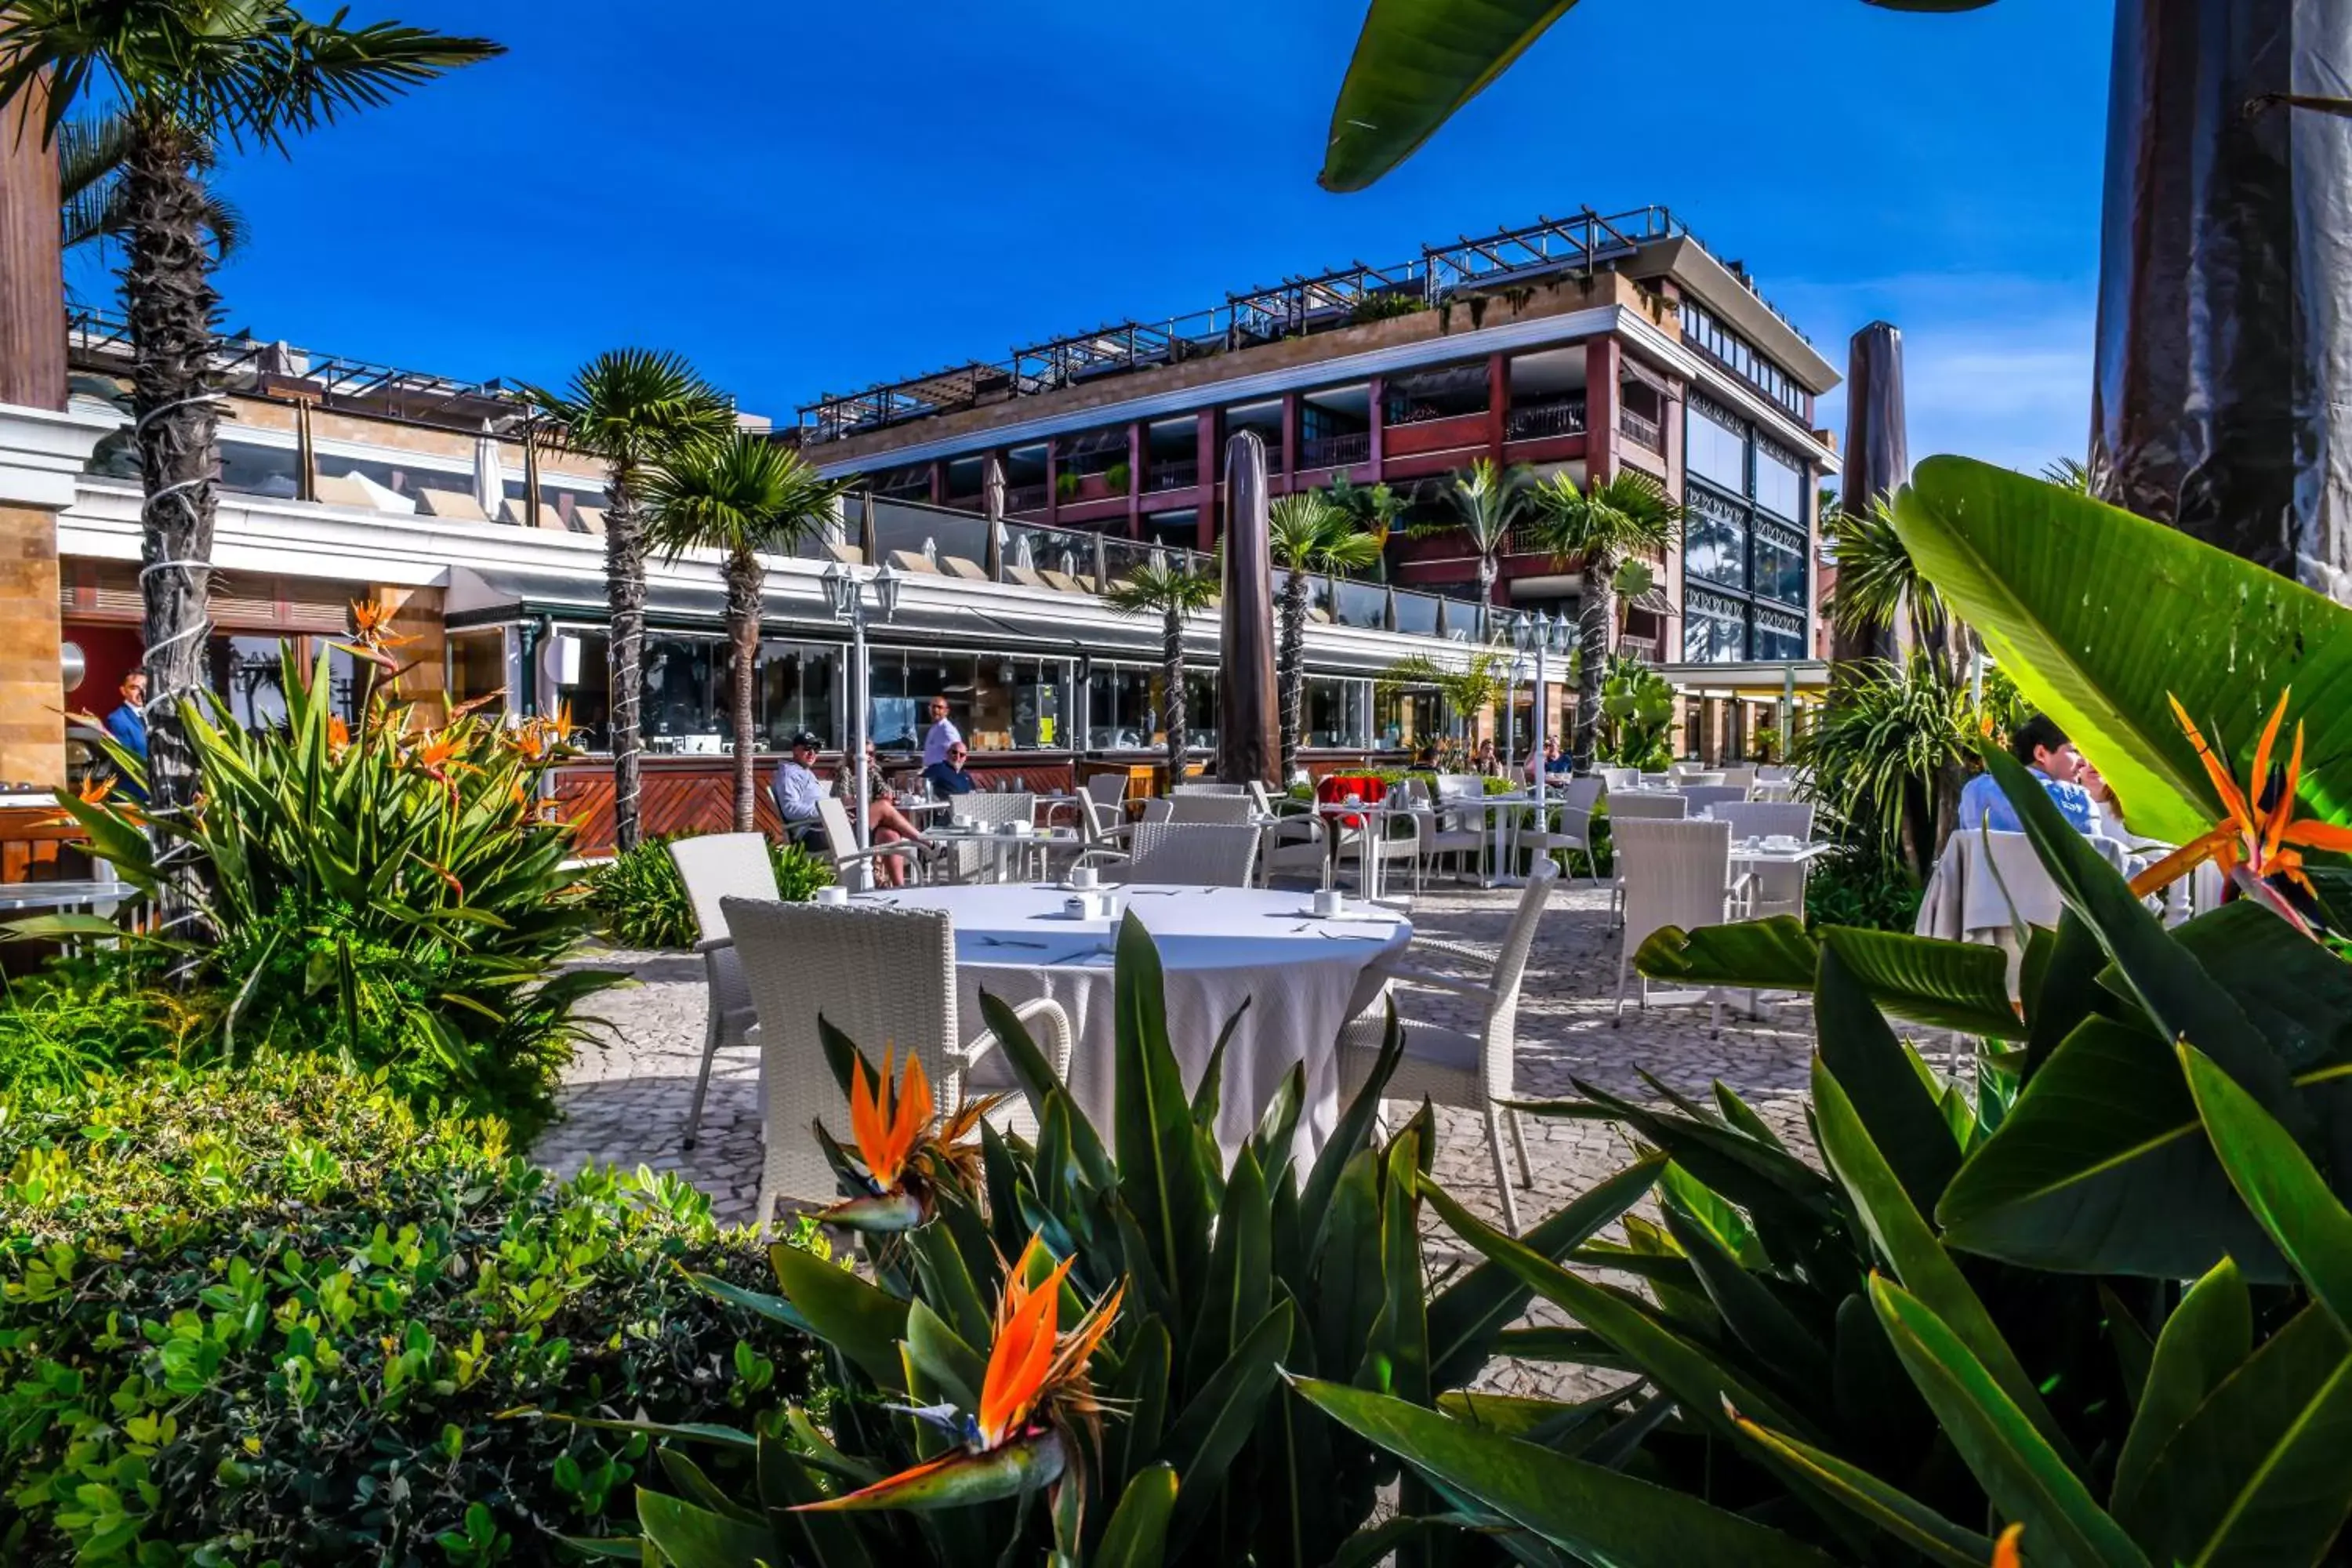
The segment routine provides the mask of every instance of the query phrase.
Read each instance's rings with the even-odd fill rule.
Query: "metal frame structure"
[[[1566,272],[1591,274],[1632,258],[1645,246],[1695,236],[1667,207],[1654,205],[1608,216],[1587,207],[1571,216],[1424,247],[1411,260],[1379,267],[1362,262],[1229,295],[1222,305],[1155,322],[1128,321],[1014,350],[1001,363],[974,362],[845,395],[826,394],[799,410],[803,440],[818,444],[990,400],[1049,393],[1094,377],[1176,362],[1189,356],[1353,325],[1368,301],[1402,296],[1432,309],[1461,290],[1492,288]]]

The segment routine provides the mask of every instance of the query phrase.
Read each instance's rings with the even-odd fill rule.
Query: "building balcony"
[[[1370,451],[1369,432],[1355,432],[1305,440],[1301,443],[1299,468],[1305,469],[1346,467],[1369,461]]]
[[[1039,484],[1007,488],[1004,507],[1009,514],[1042,510],[1046,508],[1051,489],[1043,483]]]
[[[1194,488],[1198,482],[1198,462],[1194,459],[1186,458],[1154,462],[1148,467],[1146,492],[1158,492]]]
[[[1623,436],[1639,446],[1663,457],[1665,450],[1663,429],[1658,423],[1622,406],[1619,412],[1619,429]]]
[[[1512,407],[1507,416],[1506,438],[1511,441],[1581,435],[1587,431],[1587,402],[1580,395],[1532,402]]]
[[[1616,641],[1615,651],[1624,657],[1654,665],[1659,661],[1659,645],[1655,639],[1622,635]]]

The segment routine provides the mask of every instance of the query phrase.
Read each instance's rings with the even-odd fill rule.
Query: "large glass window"
[[[1164,694],[1160,666],[1100,663],[1094,664],[1087,691],[1088,721],[1086,744],[1095,750],[1149,750],[1166,743],[1160,705]],[[1214,747],[1218,717],[1216,671],[1189,665],[1186,669],[1187,746],[1196,750]]]
[[[1064,717],[1066,663],[1061,660],[1035,660],[982,654],[977,658],[976,689],[966,740],[977,751],[1049,749],[1069,745]]]
[[[643,681],[640,722],[645,747],[651,752],[714,753],[723,749],[722,735],[731,735],[731,701],[728,687],[729,647],[719,637],[658,634],[646,636],[643,645]]]
[[[1437,692],[1433,689],[1399,687],[1377,690],[1374,700],[1379,745],[1387,750],[1409,750],[1443,733],[1443,703]]]
[[[1309,747],[1363,748],[1371,745],[1370,683],[1355,679],[1308,676],[1305,684],[1302,721],[1302,742]]]
[[[1748,521],[1746,509],[1696,488],[1689,492],[1685,531],[1685,573],[1689,576],[1738,588],[1747,585]]]
[[[215,636],[208,640],[206,649],[211,689],[223,699],[235,721],[248,728],[281,725],[289,718],[282,680],[281,658],[288,640],[273,636]]]
[[[1686,590],[1684,606],[1684,658],[1686,662],[1737,662],[1746,658],[1746,629],[1744,607],[1737,602],[1698,590]]]
[[[869,734],[880,751],[918,751],[928,724],[928,703],[932,697],[942,696],[949,701],[950,716],[973,750],[986,749],[975,739],[973,705],[978,661],[973,655],[937,651],[877,648],[869,650]]]
[[[1748,493],[1746,426],[1742,421],[1697,395],[1687,397],[1685,464],[1689,472],[1744,496]]]
[[[1807,656],[1802,618],[1759,606],[1754,612],[1754,657],[1760,660],[1798,659]]]
[[[507,629],[499,627],[449,633],[446,642],[446,662],[449,697],[453,706],[487,700],[507,688]],[[485,701],[485,710],[496,706]],[[550,693],[557,701],[561,695]],[[551,712],[554,700],[547,704]]]
[[[219,488],[240,492],[290,499],[298,494],[297,455],[293,449],[262,446],[233,439],[222,439],[219,444],[220,466]]]
[[[1756,456],[1756,500],[1760,506],[1790,521],[1802,522],[1802,472],[1794,459],[1769,443],[1759,442]]]
[[[1759,523],[1754,537],[1753,588],[1758,595],[1787,604],[1800,605],[1805,604],[1807,581],[1803,535],[1766,523]]]
[[[766,750],[782,751],[791,736],[804,729],[820,736],[829,749],[843,745],[838,683],[845,658],[840,645],[767,639],[761,643],[759,655],[757,719],[760,744]]]

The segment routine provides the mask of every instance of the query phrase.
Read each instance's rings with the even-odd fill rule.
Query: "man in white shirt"
[[[788,838],[797,841],[815,836],[818,826],[819,805],[824,795],[824,787],[813,769],[820,748],[819,738],[813,732],[803,730],[790,738],[788,757],[779,766],[772,793]]]
[[[950,705],[945,696],[935,696],[929,703],[929,713],[932,722],[925,736],[922,753],[923,767],[927,770],[945,762],[950,747],[962,742],[963,739],[959,729],[949,718]]]

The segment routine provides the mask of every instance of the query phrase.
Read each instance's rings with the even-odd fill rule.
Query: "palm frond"
[[[725,440],[735,427],[731,404],[699,375],[683,356],[667,351],[625,348],[604,352],[581,368],[562,393],[530,384],[521,388],[526,400],[541,411],[542,437],[566,450],[618,467],[645,467],[663,461],[686,447]]]
[[[1279,498],[1271,504],[1269,518],[1269,550],[1276,563],[1294,572],[1314,573],[1357,570],[1375,563],[1381,557],[1381,540],[1359,529],[1347,512],[1324,493],[1304,492]]]
[[[1938,593],[1922,575],[1896,531],[1891,510],[1883,498],[1874,500],[1864,513],[1843,510],[1825,521],[1824,531],[1831,540],[1838,574],[1829,609],[1834,624],[1849,631],[1874,630],[1893,626],[1907,602],[1916,617],[1940,623],[1948,614]]]
[[[651,475],[646,487],[649,510],[648,546],[673,561],[697,547],[727,553],[781,553],[814,533],[831,513],[844,484],[823,479],[800,454],[761,437],[739,431],[726,440],[686,447]]]
[[[1685,512],[1650,476],[1628,469],[1587,489],[1580,489],[1568,472],[1561,470],[1532,488],[1528,502],[1535,517],[1529,531],[1558,563],[1599,561],[1606,571],[1621,559],[1665,551],[1677,541]]]
[[[392,21],[349,27],[341,10],[325,22],[311,22],[283,0],[14,0],[0,15],[0,104],[11,103],[44,77],[49,92],[44,138],[54,142],[69,116],[103,98],[111,99],[135,125],[233,143],[282,147],[286,139],[355,110],[378,105],[446,71],[501,54],[504,47],[487,39],[441,35]]]
[[[58,137],[60,196],[61,247],[68,250],[124,234],[129,226],[121,208],[121,173],[133,148],[136,126],[126,115],[112,112],[65,121]],[[211,237],[215,260],[226,259],[244,246],[249,228],[240,210],[207,184],[200,193],[202,224]],[[197,170],[209,171],[215,162],[215,151],[208,138],[191,137],[184,152]]]
[[[1450,528],[1465,534],[1479,555],[1489,558],[1500,552],[1512,528],[1527,507],[1532,471],[1522,466],[1503,468],[1490,459],[1482,458],[1474,463],[1466,475],[1457,475],[1445,498],[1452,510]]]
[[[2079,494],[2089,495],[2092,489],[2091,470],[2083,461],[2070,458],[2062,458],[2046,464],[2041,471],[2040,477],[2050,483]]]
[[[1141,565],[1124,579],[1107,587],[1101,597],[1118,614],[1135,616],[1164,614],[1172,607],[1180,614],[1205,611],[1218,598],[1219,584],[1215,577],[1171,563]]]

